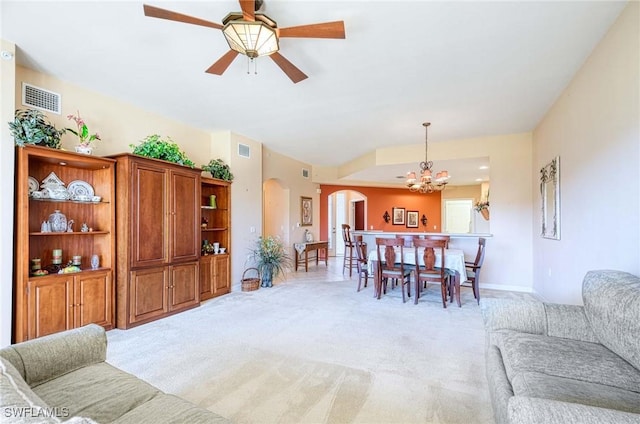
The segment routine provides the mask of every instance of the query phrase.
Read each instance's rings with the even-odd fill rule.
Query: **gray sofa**
[[[130,374],[105,363],[107,342],[105,331],[102,327],[93,324],[84,327],[16,344],[0,350],[0,422],[41,423],[132,423],[225,423],[229,421],[205,409],[172,395],[165,394],[156,388]]]
[[[486,362],[488,380],[496,423],[617,423],[640,423],[640,277],[617,271],[589,271],[583,281],[583,306],[553,304],[541,302],[483,298],[481,305],[487,336]]]

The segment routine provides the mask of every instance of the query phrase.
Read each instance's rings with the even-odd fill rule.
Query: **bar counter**
[[[449,247],[453,249],[460,249],[464,251],[466,261],[474,261],[478,248],[478,238],[481,237],[487,239],[487,246],[493,234],[483,233],[465,233],[461,234],[455,233],[442,233],[418,231],[410,232],[402,232],[404,231],[395,232],[376,230],[359,230],[353,231],[353,235],[363,235],[363,240],[367,245],[368,252],[376,248],[375,238],[386,237],[395,237],[396,235],[411,236],[417,235],[420,236],[450,236]]]

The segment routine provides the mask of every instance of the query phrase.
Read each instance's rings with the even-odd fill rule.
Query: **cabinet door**
[[[203,256],[200,261],[200,276],[199,280],[200,290],[200,299],[201,301],[209,299],[213,296],[213,278],[214,256]]]
[[[168,311],[168,298],[169,282],[168,267],[159,267],[135,271],[130,272],[129,299],[129,323],[135,323],[141,321],[160,317]]]
[[[170,287],[171,291],[169,311],[174,311],[187,308],[198,305],[200,300],[200,291],[198,282],[199,272],[198,262],[171,266],[171,283]]]
[[[171,178],[170,188],[171,198],[171,222],[170,255],[169,262],[180,261],[194,261],[198,259],[200,252],[200,243],[199,239],[200,233],[200,188],[199,175],[192,172],[171,171]]]
[[[91,323],[95,323],[104,327],[108,330],[113,328],[113,285],[111,272],[104,273],[100,272],[92,272],[84,274],[75,277],[74,291],[75,306],[75,327],[79,327]]]
[[[221,255],[215,257],[214,264],[214,268],[213,291],[215,296],[216,296],[230,292],[229,265],[229,255]]]
[[[131,187],[132,192],[131,205],[131,229],[132,233],[131,258],[133,268],[163,265],[167,263],[168,251],[168,219],[167,196],[167,173],[166,169],[135,163],[132,170]]]
[[[75,308],[73,301],[73,276],[64,276],[56,277],[50,277],[39,279],[35,279],[28,281],[27,303],[28,315],[28,333],[27,338],[31,339],[66,330],[73,328],[73,311]]]

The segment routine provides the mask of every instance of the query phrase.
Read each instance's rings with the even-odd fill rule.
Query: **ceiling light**
[[[243,19],[241,13],[231,13],[223,19],[224,27],[222,31],[231,49],[247,56],[252,59],[261,56],[269,55],[278,51],[279,47],[278,38],[276,32],[276,23],[266,16],[258,13],[255,14],[255,21],[247,21]]]
[[[489,169],[489,166],[485,165],[479,167],[480,170],[484,170]]]
[[[477,182],[481,182],[484,180],[481,178],[476,178],[475,181]]]
[[[444,170],[437,173],[434,179],[432,176],[432,170],[433,162],[428,160],[428,126],[430,126],[429,121],[422,124],[425,128],[425,161],[421,162],[419,165],[421,171],[419,180],[417,177],[416,172],[411,172],[407,173],[406,185],[411,192],[430,193],[443,190],[448,182],[449,176],[448,171]]]

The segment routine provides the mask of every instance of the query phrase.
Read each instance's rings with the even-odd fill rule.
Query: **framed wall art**
[[[560,161],[558,155],[552,161],[540,169],[540,183],[541,201],[542,205],[541,236],[545,238],[560,240]]]
[[[407,211],[406,216],[406,227],[409,228],[418,228],[419,224],[419,212],[417,211]]]
[[[392,224],[395,225],[405,225],[405,208],[400,208],[394,207],[392,210]]]
[[[301,226],[309,226],[313,225],[313,219],[312,198],[308,197],[301,196]]]

